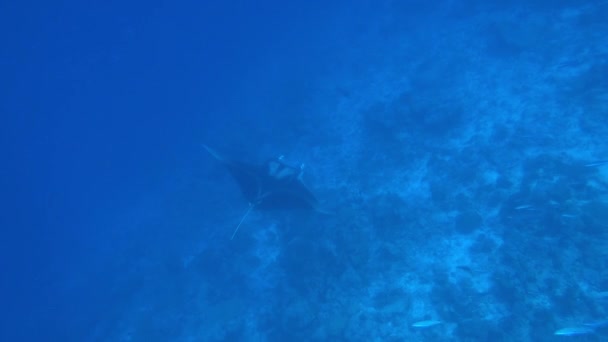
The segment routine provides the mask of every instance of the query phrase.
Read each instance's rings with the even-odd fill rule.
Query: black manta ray
[[[284,163],[282,157],[270,159],[261,165],[253,164],[226,158],[204,144],[203,147],[216,159],[226,167],[239,186],[243,195],[250,205],[248,210],[234,232],[233,237],[245,218],[252,209],[265,210],[284,210],[295,209],[319,211],[318,202],[315,197],[302,181],[303,168],[294,167]]]

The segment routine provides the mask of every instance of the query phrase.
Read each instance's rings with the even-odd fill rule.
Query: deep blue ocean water
[[[2,143],[0,241],[0,341],[510,341],[608,341],[608,25],[608,1],[475,1],[241,1],[167,2],[2,2],[0,8],[0,137]],[[281,162],[303,171],[299,180],[318,198],[318,207],[302,210],[262,210],[254,205],[231,240],[249,205],[229,171],[203,148],[205,144],[228,158],[256,166],[283,155]]]

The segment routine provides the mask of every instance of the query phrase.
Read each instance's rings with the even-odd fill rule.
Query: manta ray
[[[204,144],[203,146],[206,150],[227,169],[236,182],[245,198],[249,203],[249,208],[237,226],[231,238],[235,236],[238,229],[252,209],[265,210],[292,210],[297,209],[323,212],[319,208],[318,201],[302,180],[303,167],[298,168],[286,164],[281,157],[270,159],[261,165],[244,162],[225,157]]]

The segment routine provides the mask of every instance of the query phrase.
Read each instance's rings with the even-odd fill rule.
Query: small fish
[[[608,164],[608,161],[598,161],[600,162],[596,162],[590,163],[585,165],[585,167],[594,167],[606,165]]]
[[[554,335],[561,336],[573,336],[590,334],[594,333],[594,329],[590,327],[586,326],[581,326],[579,327],[572,327],[560,329],[556,331],[555,331]]]
[[[533,206],[531,205],[521,205],[514,208],[516,210],[534,210]]]
[[[412,324],[412,327],[419,328],[426,328],[441,324],[443,322],[436,320],[424,320]]]
[[[565,218],[573,219],[577,217],[576,215],[570,214],[563,214],[561,215],[564,219]]]
[[[456,267],[463,271],[472,276],[473,274],[473,270],[468,266],[464,265],[460,265]]]
[[[599,292],[594,292],[590,294],[592,298],[599,299],[607,299],[608,297],[608,291],[597,291]]]
[[[604,319],[602,320],[598,320],[586,323],[584,323],[584,326],[589,327],[594,329],[603,327],[608,326],[608,319]]]

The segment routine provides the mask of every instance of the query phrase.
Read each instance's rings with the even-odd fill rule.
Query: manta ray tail
[[[250,204],[249,207],[237,226],[231,237],[231,241],[233,239],[237,232],[239,228],[251,211],[253,209],[254,205],[252,204]]]
[[[222,162],[225,160],[225,159],[214,150],[212,149],[208,146],[204,144],[202,146],[216,159]]]

